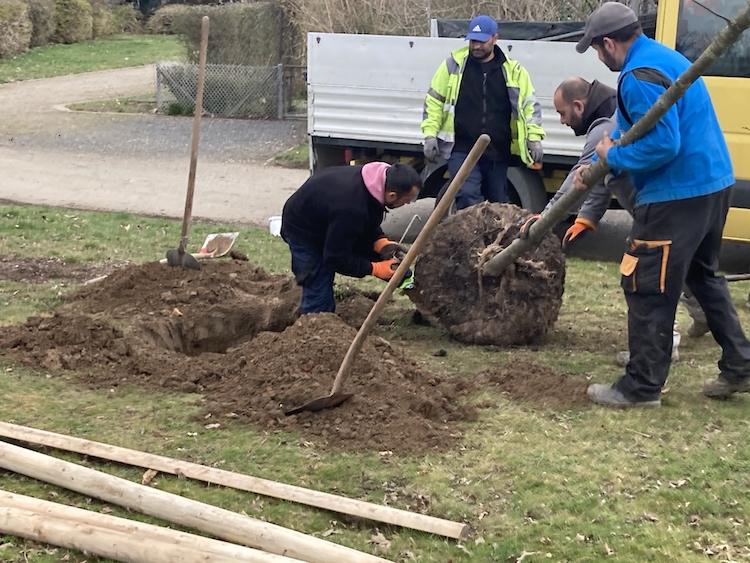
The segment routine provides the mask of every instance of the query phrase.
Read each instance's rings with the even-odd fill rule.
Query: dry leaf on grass
[[[525,558],[538,553],[539,552],[528,552],[524,550],[521,554],[516,560],[515,563],[521,563]]]
[[[371,536],[370,542],[375,546],[375,552],[384,552],[390,549],[391,542],[384,537],[382,533],[379,532],[375,535]]]

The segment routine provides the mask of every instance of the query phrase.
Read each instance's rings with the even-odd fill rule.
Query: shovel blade
[[[314,399],[303,405],[285,412],[287,416],[298,414],[305,411],[312,412],[316,412],[330,408],[338,407],[353,396],[353,394],[336,393],[331,395],[321,397]]]
[[[188,253],[183,253],[183,266],[186,268],[196,270],[200,270],[201,268],[200,264],[192,254]],[[166,256],[167,262],[170,267],[176,267],[180,266],[180,254],[178,249],[171,249],[167,251]]]

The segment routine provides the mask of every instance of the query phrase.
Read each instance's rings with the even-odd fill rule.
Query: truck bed
[[[452,38],[384,36],[343,34],[309,33],[308,38],[308,133],[317,138],[356,140],[402,145],[422,145],[423,139],[420,127],[425,95],[436,68],[452,51],[465,45],[465,40]],[[571,129],[561,124],[552,102],[553,93],[560,82],[570,75],[578,75],[590,81],[595,79],[614,87],[618,74],[610,72],[598,59],[593,49],[582,55],[575,52],[575,43],[499,40],[498,45],[511,58],[518,60],[529,72],[543,111],[543,126],[548,136],[543,142],[545,154],[572,157],[580,155],[584,139],[575,137]]]

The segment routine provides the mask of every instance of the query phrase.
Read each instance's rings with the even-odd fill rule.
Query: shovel
[[[195,102],[191,152],[188,186],[179,248],[167,250],[166,261],[172,267],[178,266],[196,270],[200,270],[200,264],[193,255],[185,252],[188,240],[188,229],[191,216],[195,183],[196,170],[203,96],[209,24],[209,18],[205,15],[202,19],[196,98]]]
[[[213,233],[208,235],[199,252],[189,254],[196,260],[202,260],[221,257],[227,254],[232,247],[240,232],[234,232],[232,233]],[[165,258],[159,261],[163,264],[168,263],[168,260]]]
[[[330,394],[312,400],[302,406],[285,411],[285,415],[293,415],[306,411],[315,412],[339,406],[354,395],[341,393],[341,389],[352,368],[354,360],[369,333],[395,290],[454,200],[456,194],[490,142],[490,137],[484,133],[478,139],[447,189],[445,194],[433,211],[419,234],[384,289],[357,333],[346,354],[335,378]]]

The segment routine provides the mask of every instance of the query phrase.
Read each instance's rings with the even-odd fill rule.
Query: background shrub
[[[94,38],[115,34],[114,18],[110,3],[106,0],[87,0],[91,6],[92,24],[92,37]]]
[[[188,57],[197,62],[200,39],[201,18],[205,15],[210,17],[210,35],[207,59],[208,63],[253,66],[274,66],[289,59],[287,51],[288,42],[284,41],[284,14],[277,4],[268,2],[226,4],[219,6],[193,6],[174,15],[172,28],[175,33],[180,34],[186,45]]]
[[[26,51],[29,47],[32,31],[32,24],[28,16],[28,10],[26,5],[20,0],[0,0],[0,58],[20,54]]]
[[[23,0],[27,4],[28,12],[28,16],[32,24],[32,32],[29,47],[35,47],[42,46],[48,43],[54,32],[56,25],[54,0]]]
[[[55,0],[56,31],[53,37],[53,42],[69,44],[84,41],[92,38],[92,9],[90,4],[85,0]]]
[[[115,33],[124,33],[135,34],[143,32],[142,20],[143,16],[141,12],[134,8],[132,4],[128,3],[113,7],[113,25],[115,29]]]
[[[160,8],[146,21],[145,28],[148,33],[157,34],[170,34],[174,33],[172,28],[174,19],[176,15],[189,10],[189,7],[181,4],[170,4]]]

